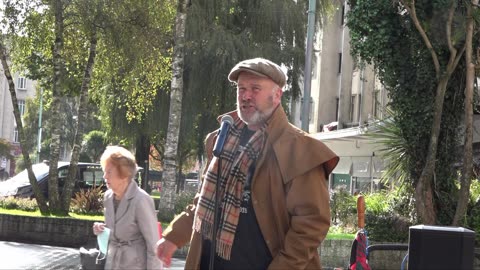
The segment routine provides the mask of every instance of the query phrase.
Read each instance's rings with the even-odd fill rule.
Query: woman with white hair
[[[94,235],[97,235],[104,231],[106,226],[110,231],[108,249],[106,256],[106,260],[105,269],[162,269],[161,261],[156,257],[155,245],[159,238],[156,214],[153,199],[143,190],[138,187],[137,183],[133,180],[137,171],[137,167],[134,155],[125,148],[118,146],[108,146],[102,156],[100,161],[104,174],[104,178],[108,188],[104,196],[104,205],[105,223],[94,223],[93,228]]]

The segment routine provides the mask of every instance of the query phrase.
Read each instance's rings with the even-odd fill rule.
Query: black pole
[[[222,160],[219,156],[218,158],[217,177],[215,193],[214,214],[213,228],[212,232],[212,236],[210,248],[209,269],[210,270],[214,270],[214,264],[216,249],[216,239],[218,224],[218,219],[219,211],[218,209],[220,197],[219,194],[221,178],[221,160]]]

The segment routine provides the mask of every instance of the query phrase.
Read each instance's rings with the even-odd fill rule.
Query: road
[[[30,244],[14,242],[10,242],[0,241],[0,269],[64,269],[81,269],[79,255],[79,249],[75,248],[58,247],[54,246]],[[185,259],[173,258],[172,261],[172,266],[167,269],[174,270],[184,269]]]

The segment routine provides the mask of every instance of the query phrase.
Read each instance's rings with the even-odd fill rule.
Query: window
[[[338,73],[340,74],[342,70],[342,53],[339,53],[338,56]]]
[[[375,118],[380,118],[381,114],[380,116],[381,110],[380,111],[381,101],[381,92],[378,90],[374,92],[374,103],[373,114]]]
[[[356,119],[354,118],[355,116],[355,107],[356,99],[356,95],[352,95],[351,97],[350,108],[350,119],[352,123],[355,122]]]
[[[13,135],[13,141],[16,143],[20,142],[19,141],[19,136],[17,127],[15,127]]]
[[[24,77],[19,77],[18,80],[17,85],[17,89],[25,90],[26,88],[26,78]]]
[[[25,112],[25,100],[18,100],[18,107],[20,114],[20,115],[22,118]]]
[[[341,17],[340,26],[343,26],[344,25],[345,15],[345,5],[342,5],[341,15],[340,15]]]
[[[362,112],[361,109],[362,111],[362,98],[361,94],[358,94],[358,101],[357,112],[356,121],[359,121],[360,120],[360,116]],[[363,123],[359,123],[360,125]]]

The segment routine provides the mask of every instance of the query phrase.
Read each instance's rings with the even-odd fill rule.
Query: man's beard
[[[243,121],[248,125],[262,125],[269,119],[273,112],[275,108],[272,103],[270,107],[267,109],[263,111],[256,111],[250,116],[249,117],[243,114],[241,110],[241,104],[237,104],[237,111],[240,118]]]

